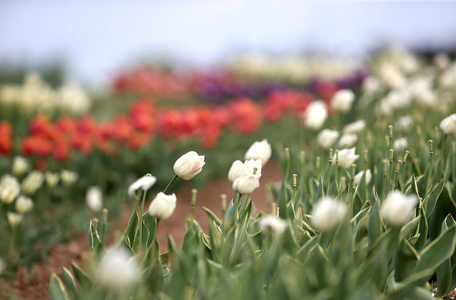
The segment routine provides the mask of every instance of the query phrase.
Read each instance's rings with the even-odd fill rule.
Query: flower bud
[[[259,180],[261,176],[262,175],[255,175],[251,173],[247,172],[246,172],[242,174],[233,182],[233,190],[241,194],[251,194],[254,190],[260,186]]]
[[[96,186],[92,186],[87,190],[86,197],[86,203],[89,208],[90,209],[95,212],[99,212],[103,207],[102,194],[100,187]]]
[[[12,166],[12,171],[15,176],[19,176],[25,173],[28,169],[28,163],[26,159],[20,156],[18,156],[14,158]]]
[[[342,202],[334,200],[330,198],[321,198],[315,205],[311,213],[312,217],[311,222],[314,227],[318,230],[323,231],[327,231],[332,229],[342,222],[348,212],[348,208],[346,204]]]
[[[334,130],[327,129],[323,129],[319,134],[317,138],[317,142],[321,147],[325,149],[329,149],[335,142],[339,136],[339,132]]]
[[[353,148],[340,150],[338,155],[339,159],[338,164],[339,162],[339,166],[345,169],[346,169],[350,168],[355,161],[359,158],[359,157],[360,156],[355,154],[356,149],[355,147]],[[334,155],[332,161],[333,164],[336,164],[336,155]]]
[[[15,203],[16,209],[17,212],[23,214],[29,212],[33,207],[33,202],[30,198],[22,196],[19,196]]]
[[[140,189],[144,190],[144,191],[149,189],[156,183],[157,179],[153,176],[149,174],[146,175],[140,178],[130,185],[128,189],[128,194],[131,198],[135,198],[136,196],[136,190]]]
[[[394,190],[396,191],[391,191],[383,202],[380,208],[380,213],[385,223],[386,223],[392,226],[399,227],[403,226],[407,221],[411,213],[415,207],[418,202],[418,198],[414,195],[409,195],[407,196],[398,191]]]
[[[10,175],[3,175],[0,181],[0,199],[3,203],[8,204],[12,203],[19,194],[20,192],[20,186],[16,178]]]
[[[342,89],[344,90],[340,90],[335,93],[331,100],[331,107],[332,107],[334,111],[341,112],[347,112],[351,109],[353,101],[355,100],[355,96],[353,92],[351,90],[347,89]]]
[[[61,173],[61,179],[64,185],[69,186],[75,183],[79,177],[77,173],[72,171],[66,170],[62,170]]]
[[[246,172],[252,173],[253,175],[255,167],[257,169],[256,174],[261,174],[262,166],[262,161],[259,159],[255,160],[251,159],[244,162],[243,164],[242,162],[238,160],[234,162],[233,163],[229,171],[228,175],[228,179],[232,182],[233,182],[241,175]]]
[[[174,211],[176,206],[176,202],[177,198],[176,198],[175,194],[169,195],[167,195],[162,192],[160,192],[154,199],[151,203],[149,209],[149,214],[153,217],[160,219],[166,219],[170,217]]]
[[[203,167],[205,164],[204,160],[205,156],[200,156],[194,151],[190,151],[179,158],[175,163],[173,168],[176,175],[185,180],[189,180],[201,172]]]
[[[272,215],[267,215],[262,217],[259,223],[260,228],[263,233],[267,235],[274,235],[279,234],[283,232],[287,226],[287,223],[282,219],[276,216]]]
[[[23,217],[22,215],[17,213],[11,212],[7,212],[7,215],[8,221],[11,227],[15,227],[22,221]]]
[[[46,183],[48,187],[52,188],[56,186],[59,180],[59,175],[60,174],[51,172],[47,172],[46,171],[45,176]]]
[[[271,146],[267,141],[267,139],[262,140],[264,141],[259,142],[257,141],[253,143],[247,151],[245,155],[245,159],[248,160],[252,160],[250,159],[257,160],[257,159],[261,160],[263,166],[268,162],[270,158],[272,153]]]
[[[440,126],[440,128],[445,134],[450,135],[456,135],[456,114],[452,114],[441,121]]]
[[[115,290],[119,291],[131,285],[137,278],[139,274],[139,268],[135,258],[128,255],[125,250],[113,248],[105,254],[100,263],[96,272],[96,279],[101,286],[109,290]]]
[[[29,173],[22,183],[23,192],[27,195],[31,195],[35,193],[41,186],[43,184],[44,178],[43,173],[39,171],[34,171],[30,173]]]
[[[355,175],[354,181],[354,184],[355,186],[359,186],[361,182],[361,180],[364,174],[364,171],[362,171],[358,173]],[[369,184],[371,180],[372,176],[371,171],[369,169],[366,171],[365,180],[366,184]]]
[[[319,100],[311,103],[308,107],[304,114],[304,125],[309,128],[313,129],[317,129],[321,128],[326,119],[328,115],[327,109],[326,106],[323,101]]]

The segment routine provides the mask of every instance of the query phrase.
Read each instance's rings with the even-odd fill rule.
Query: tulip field
[[[139,66],[113,76],[108,92],[88,91],[72,82],[57,86],[35,72],[18,81],[0,83],[0,299],[398,299],[455,299],[456,290],[456,63],[445,53],[426,58],[397,48],[381,51],[359,63],[312,57],[289,57],[245,56],[212,71],[183,71],[173,67]],[[58,247],[66,251],[49,273],[38,271],[54,262]]]

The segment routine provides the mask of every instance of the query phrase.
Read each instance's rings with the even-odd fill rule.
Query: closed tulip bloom
[[[340,150],[339,153],[339,166],[345,169],[347,169],[352,166],[352,165],[359,157],[360,156],[355,154],[356,149],[355,147],[353,148]],[[332,163],[336,165],[336,153],[333,157]]]
[[[121,249],[114,248],[107,252],[102,259],[96,271],[96,279],[99,284],[106,289],[111,290],[119,291],[131,285],[137,278],[140,272],[139,267],[134,257],[130,257],[127,252]]]
[[[87,190],[86,197],[86,203],[89,208],[90,209],[95,212],[99,212],[103,207],[102,192],[99,186],[92,186]]]
[[[149,174],[146,175],[140,178],[130,185],[128,189],[128,195],[133,198],[136,197],[136,192],[138,189],[142,189],[144,191],[149,189],[156,183],[157,179],[153,176]]]
[[[267,139],[262,140],[264,141],[259,142],[257,141],[253,143],[247,151],[245,155],[245,159],[248,160],[252,160],[250,159],[257,160],[261,160],[263,166],[268,162],[271,156],[272,152],[271,146],[268,142]]]
[[[46,172],[45,174],[45,178],[47,186],[52,188],[56,186],[59,180],[59,174],[57,173],[50,172]]]
[[[31,195],[35,193],[41,186],[42,185],[44,180],[44,176],[42,172],[38,171],[34,171],[30,173],[29,173],[25,179],[23,180],[22,185],[23,190],[26,195]]]
[[[9,223],[11,227],[15,227],[22,221],[23,217],[22,215],[17,213],[11,212],[7,212],[7,218]]]
[[[75,183],[79,177],[77,173],[72,171],[66,170],[62,170],[61,173],[61,179],[63,184],[67,186],[69,186]]]
[[[19,176],[25,173],[28,169],[28,163],[27,161],[24,157],[18,156],[14,158],[12,166],[12,171],[15,176]]]
[[[340,90],[335,93],[331,100],[331,107],[332,107],[334,111],[341,112],[347,112],[351,109],[353,101],[355,100],[355,96],[353,92],[351,90],[347,89],[342,89],[344,90]]]
[[[233,190],[241,194],[251,194],[254,190],[260,186],[259,180],[261,176],[262,175],[255,175],[251,173],[247,172],[245,172],[236,179],[233,183]]]
[[[342,135],[338,143],[339,146],[342,147],[353,147],[356,143],[358,139],[358,136],[355,134],[351,134],[347,133]]]
[[[17,212],[23,214],[29,212],[33,207],[33,202],[30,198],[22,196],[19,196],[15,203],[16,209]]]
[[[359,120],[348,124],[344,126],[343,131],[344,134],[352,134],[357,133],[364,130],[366,126],[366,121],[364,120]]]
[[[357,186],[359,186],[361,182],[361,180],[364,174],[364,171],[362,171],[358,173],[355,175],[354,181],[354,184]],[[372,176],[371,171],[369,169],[366,171],[365,180],[366,184],[369,184],[371,180]]]
[[[205,164],[204,159],[206,157],[198,155],[195,151],[190,151],[179,158],[175,163],[173,168],[176,175],[185,180],[190,180],[202,171],[202,169]]]
[[[338,138],[339,136],[339,132],[334,130],[327,129],[323,129],[319,134],[317,138],[317,142],[322,148],[329,149],[335,142]]]
[[[380,208],[380,213],[385,223],[386,223],[392,226],[399,227],[403,226],[407,221],[411,213],[416,206],[418,202],[418,198],[414,195],[405,195],[398,191],[391,191],[383,202]]]
[[[263,233],[267,235],[274,235],[282,233],[285,229],[287,225],[286,221],[274,215],[267,215],[262,217],[259,223],[260,228]]]
[[[311,213],[312,217],[311,222],[315,229],[322,231],[327,231],[332,229],[342,222],[348,212],[348,208],[346,204],[342,202],[335,200],[331,198],[322,198],[317,202],[313,208]]]
[[[12,203],[20,193],[20,186],[16,178],[10,175],[3,175],[0,181],[0,199],[3,203],[8,204]]]
[[[151,203],[149,209],[149,214],[153,217],[160,219],[166,219],[170,217],[174,211],[176,206],[176,202],[177,198],[176,198],[175,194],[169,195],[167,195],[162,192],[160,192]]]
[[[228,175],[228,179],[233,182],[241,175],[246,172],[254,173],[254,169],[256,168],[256,174],[261,174],[262,166],[262,161],[258,159],[256,160],[251,159],[244,162],[243,164],[242,162],[238,160],[234,162],[233,163],[229,171]]]
[[[307,128],[316,129],[320,129],[324,123],[328,115],[328,114],[326,106],[323,101],[319,100],[311,103],[308,107],[304,114],[304,124]]]
[[[441,121],[440,125],[440,129],[446,134],[451,135],[456,135],[456,114],[452,114]]]

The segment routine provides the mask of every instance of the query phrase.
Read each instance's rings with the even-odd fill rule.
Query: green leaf
[[[428,202],[426,206],[426,217],[429,218],[434,210],[436,206],[437,201],[444,187],[444,184],[445,182],[443,178],[436,187],[430,192],[426,201]]]
[[[130,240],[130,244],[127,246],[133,247],[133,246],[136,236],[138,224],[138,216],[136,211],[133,211],[133,212],[129,220],[127,228],[125,232],[126,237],[128,237],[129,242]]]
[[[70,271],[64,267],[62,267],[62,272],[63,280],[68,291],[69,295],[71,299],[80,299],[76,285],[76,284],[72,275]]]
[[[379,208],[379,200],[375,189],[374,187],[373,194],[373,203],[369,213],[368,228],[368,233],[369,247],[373,247],[372,246],[382,233],[382,225],[380,217]]]
[[[452,280],[452,276],[451,257],[444,262],[437,268],[436,273],[438,285],[438,292],[437,296],[442,297],[450,292],[453,288],[451,285]],[[451,215],[448,215],[445,219],[442,224],[442,232],[448,229],[449,227],[454,226],[455,222]]]
[[[420,218],[419,230],[418,232],[420,235],[414,246],[417,251],[419,251],[425,247],[427,240],[428,228],[428,224],[427,219],[425,215],[424,209],[422,206],[419,210]]]
[[[419,259],[419,256],[415,249],[414,249],[406,239],[401,240],[399,248],[395,256],[395,277],[396,281],[401,281],[413,274],[414,268],[416,264]]]
[[[65,300],[69,299],[66,293],[65,288],[62,282],[57,276],[54,272],[51,276],[49,286],[50,299],[53,300]]]
[[[92,288],[92,282],[88,275],[83,271],[74,263],[71,264],[71,265],[76,278],[83,291],[84,289],[84,291]]]
[[[221,224],[221,220],[209,209],[205,207],[203,207],[203,209],[209,217],[210,218],[215,222],[217,226],[220,226]]]

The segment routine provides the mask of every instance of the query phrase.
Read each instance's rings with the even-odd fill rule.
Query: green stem
[[[452,174],[453,184],[456,180],[456,141],[453,141],[452,143],[453,153],[452,151],[453,161],[452,159],[453,167],[453,172]]]
[[[427,206],[427,201],[426,201],[428,196],[431,182],[432,171],[433,167],[433,144],[432,140],[429,140],[430,152],[430,162],[427,179],[426,183],[425,196],[423,201],[425,210],[426,210]]]
[[[169,188],[174,182],[178,177],[178,175],[175,175],[171,181],[170,181],[166,187],[163,192],[163,193],[167,194],[165,193],[167,192]]]
[[[16,226],[12,226],[12,230],[11,234],[10,245],[8,254],[8,258],[11,258],[11,256],[15,247],[16,238],[16,234],[17,230]]]
[[[142,229],[143,217],[144,208],[145,200],[147,194],[147,190],[144,190],[143,193],[141,207],[140,219],[139,224],[139,239],[140,237],[139,244],[141,249],[142,247],[142,241],[143,241],[142,237],[143,233]]]
[[[327,189],[326,196],[329,197],[330,185],[330,176],[332,161],[332,154],[333,150],[331,148],[330,150],[329,163],[328,167],[327,178]]]
[[[104,208],[103,211],[102,229],[101,236],[101,241],[103,246],[105,245],[106,235],[106,228],[108,213],[108,209]]]

